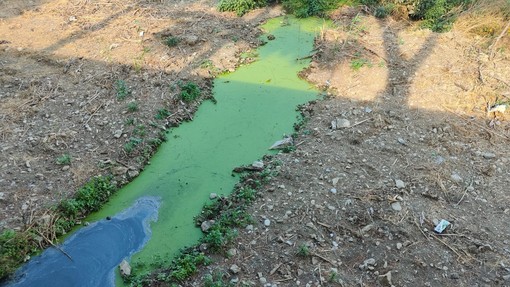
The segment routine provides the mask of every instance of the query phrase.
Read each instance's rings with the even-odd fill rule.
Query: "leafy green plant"
[[[282,3],[284,8],[295,15],[295,16],[299,18],[303,18],[313,16],[325,16],[326,12],[333,9],[337,7],[341,1],[337,0],[283,0]]]
[[[177,258],[173,262],[170,273],[169,277],[177,281],[182,281],[187,278],[196,273],[198,265],[207,265],[211,262],[209,258],[204,255],[206,254],[197,251],[193,251],[188,253],[183,253]]]
[[[155,119],[160,120],[162,120],[166,118],[170,115],[170,112],[166,109],[163,108],[158,110],[156,116],[155,114]]]
[[[127,143],[125,144],[124,144],[123,148],[126,153],[132,153],[137,146],[141,143],[143,142],[143,140],[139,138],[137,138],[131,137]]]
[[[230,11],[235,12],[239,16],[241,16],[253,9],[266,6],[268,1],[264,0],[220,0],[218,6],[218,10],[222,12],[226,11]]]
[[[138,124],[133,130],[132,134],[136,136],[143,137],[145,136],[146,132],[146,127],[142,124]]]
[[[127,86],[124,80],[117,80],[116,83],[116,93],[117,99],[122,100],[124,99],[131,94],[131,92],[129,88]]]
[[[193,82],[188,82],[185,84],[181,84],[180,87],[181,91],[180,95],[181,99],[185,101],[186,102],[190,102],[194,100],[200,96],[201,92],[199,86]]]
[[[71,157],[70,155],[66,153],[56,159],[56,163],[59,165],[69,165],[71,162]]]
[[[135,118],[129,117],[131,118],[127,118],[125,122],[126,125],[134,125],[136,121]]]
[[[358,71],[359,70],[363,67],[366,66],[371,67],[372,65],[370,61],[366,59],[362,58],[355,58],[351,60],[350,66],[354,71]]]
[[[138,103],[134,101],[133,101],[129,103],[128,102],[127,108],[129,112],[134,112],[138,110]]]
[[[169,47],[174,47],[178,45],[180,41],[180,39],[174,36],[170,36],[165,39],[165,44]]]
[[[299,246],[297,252],[296,251],[297,256],[302,257],[308,257],[310,255],[310,251],[308,246],[306,244],[302,244],[300,245]]]

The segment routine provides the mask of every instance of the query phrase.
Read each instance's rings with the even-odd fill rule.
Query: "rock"
[[[405,145],[407,145],[407,142],[402,138],[398,138],[397,140],[400,144]]]
[[[212,193],[209,195],[209,199],[212,199],[210,200],[217,198],[217,194],[216,193]]]
[[[127,277],[131,275],[131,267],[127,261],[125,260],[124,260],[119,264],[120,273],[122,276]]]
[[[34,176],[39,180],[44,180],[44,175],[40,173],[38,173]]]
[[[335,186],[336,186],[336,185],[338,182],[340,178],[338,177],[334,178],[332,180],[332,185]]]
[[[5,193],[4,192],[0,192],[0,200],[3,200],[5,197]]]
[[[456,173],[453,173],[451,176],[451,180],[457,183],[461,183],[463,180],[461,176]]]
[[[264,225],[266,226],[270,226],[271,222],[269,219],[265,219],[264,221]]]
[[[398,202],[395,202],[391,203],[391,208],[396,211],[401,211],[402,209],[400,202],[396,201]]]
[[[124,175],[128,170],[128,168],[123,166],[117,166],[112,169],[112,173],[115,175]]]
[[[264,164],[263,161],[254,161],[252,164],[253,167],[258,169],[262,169],[264,168]]]
[[[267,283],[267,279],[264,277],[260,277],[259,280],[260,284],[266,284]]]
[[[237,249],[233,248],[232,248],[227,251],[227,255],[228,257],[232,257],[236,255],[237,255]]]
[[[396,180],[395,181],[395,186],[400,189],[406,188],[405,187],[406,185],[405,184],[402,180],[398,179]]]
[[[488,159],[492,159],[496,157],[497,156],[493,153],[489,152],[485,152],[481,154],[483,158]]]
[[[61,170],[64,171],[66,171],[70,169],[70,166],[68,165],[64,165],[66,166],[63,166]]]
[[[248,231],[253,231],[254,229],[253,225],[249,224],[251,225],[247,225],[245,229]]]
[[[198,36],[194,35],[186,35],[181,38],[181,39],[184,43],[190,46],[193,46],[197,44],[199,40]]]
[[[234,264],[228,269],[234,274],[236,274],[240,272],[240,268],[235,264]]]
[[[134,178],[138,176],[139,174],[140,173],[136,170],[130,170],[128,171],[128,175],[130,178]]]
[[[122,130],[115,130],[113,133],[113,137],[118,139],[119,138],[122,136],[123,132]]]
[[[292,145],[293,145],[293,138],[291,137],[287,137],[283,139],[275,142],[269,149],[271,150],[278,149],[283,149]]]
[[[275,36],[271,34],[268,34],[267,37],[268,40],[275,40]]]
[[[215,222],[214,220],[210,220],[202,222],[201,227],[201,229],[204,233],[208,231],[212,226]]]
[[[373,258],[370,258],[364,261],[365,266],[366,265],[369,265],[374,266],[376,262],[377,261]]]
[[[380,278],[381,285],[386,286],[393,286],[392,281],[392,276],[391,271],[386,272],[388,273],[379,276]]]
[[[336,194],[337,192],[336,188],[334,188],[330,189],[330,191],[331,193]]]
[[[505,281],[510,281],[510,274],[506,275],[504,275],[503,278]]]
[[[402,242],[401,244],[400,242],[396,244],[397,251],[398,250],[399,250],[403,247]]]
[[[351,126],[350,121],[346,119],[342,118],[340,119],[336,119],[331,122],[331,128],[334,130],[343,128],[347,128]]]

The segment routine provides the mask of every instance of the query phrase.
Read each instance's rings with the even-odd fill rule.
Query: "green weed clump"
[[[131,90],[127,87],[126,82],[122,80],[117,80],[116,83],[116,93],[117,99],[122,100],[124,99],[131,94]]]
[[[340,3],[346,1],[334,0],[283,0],[282,3],[284,8],[288,11],[292,13],[299,18],[303,18],[313,16],[318,16],[322,17],[326,16],[326,12],[336,8]]]
[[[11,274],[24,262],[28,255],[36,251],[33,243],[34,239],[34,235],[30,233],[23,233],[17,232],[13,230],[5,230],[0,235],[0,281],[7,277]]]
[[[194,100],[200,96],[201,95],[201,91],[198,85],[193,82],[188,82],[185,84],[180,85],[181,92],[180,95],[181,99],[186,102],[190,102]]]
[[[59,165],[69,165],[71,162],[71,156],[68,154],[63,154],[63,155],[59,157],[56,159],[56,163]]]
[[[241,16],[254,9],[266,6],[268,4],[266,0],[220,0],[219,4],[218,5],[218,10],[222,12],[226,11],[230,11],[235,12],[239,16]]]
[[[170,36],[165,39],[165,44],[169,47],[174,47],[178,45],[180,41],[180,39],[174,36]]]

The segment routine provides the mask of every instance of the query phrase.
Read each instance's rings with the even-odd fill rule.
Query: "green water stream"
[[[217,103],[205,102],[198,110],[193,121],[174,129],[168,134],[169,140],[163,144],[151,160],[151,164],[131,183],[120,190],[101,211],[90,216],[87,220],[92,221],[113,215],[131,206],[136,199],[142,196],[156,196],[162,198],[157,222],[151,224],[152,236],[143,250],[133,256],[132,261],[150,262],[160,256],[173,256],[180,248],[197,243],[202,233],[193,223],[193,217],[199,213],[203,204],[207,202],[210,193],[229,194],[238,179],[231,176],[233,167],[251,163],[269,152],[268,147],[285,134],[290,134],[297,115],[296,106],[316,98],[317,92],[306,82],[297,78],[297,73],[309,64],[308,60],[295,60],[309,55],[313,45],[313,39],[323,23],[320,19],[306,19],[302,20],[277,18],[271,20],[262,27],[277,38],[258,49],[259,58],[257,62],[242,67],[233,73],[218,77],[215,81],[213,90]]]

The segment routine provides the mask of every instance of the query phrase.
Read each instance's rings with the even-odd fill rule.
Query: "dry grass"
[[[505,26],[507,21],[510,20],[510,1],[506,0],[478,0],[460,15],[454,26],[456,30],[474,34],[487,39],[487,43],[490,44],[490,40],[498,36]]]

